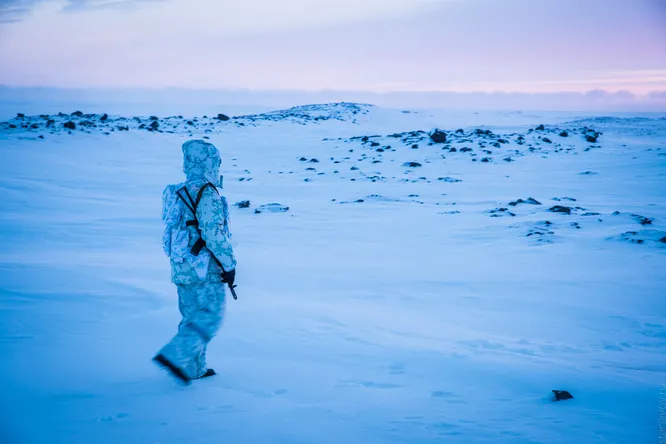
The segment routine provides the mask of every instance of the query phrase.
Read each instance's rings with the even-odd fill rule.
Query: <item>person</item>
[[[201,140],[192,140],[182,144],[186,182],[167,186],[163,193],[163,204],[162,217],[166,227],[163,237],[163,248],[170,260],[172,282],[177,286],[178,304],[182,318],[176,336],[152,358],[159,365],[165,368],[181,383],[188,384],[193,380],[215,375],[215,371],[207,367],[206,358],[207,345],[219,329],[225,310],[225,284],[233,290],[235,278],[236,261],[230,241],[228,206],[225,198],[221,196],[215,184],[219,183],[220,153],[214,145]]]

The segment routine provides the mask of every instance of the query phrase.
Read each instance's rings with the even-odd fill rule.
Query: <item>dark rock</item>
[[[519,199],[515,201],[509,203],[510,206],[516,206],[520,204],[543,205],[540,202],[530,197],[527,200]]]
[[[446,143],[447,139],[447,134],[444,132],[438,129],[437,129],[431,134],[430,135],[430,139],[435,143]]]
[[[506,162],[514,162],[515,160],[510,157],[505,157],[503,160]]]
[[[587,212],[581,215],[584,216],[596,216],[600,214],[601,213],[593,212]]]
[[[542,124],[541,124],[534,129],[537,131],[543,131],[545,130],[545,126]]]
[[[355,166],[353,166],[349,169],[352,171],[360,170],[359,169],[359,168]]]
[[[570,215],[572,211],[573,210],[569,207],[557,205],[552,207],[548,210],[548,211],[556,213],[561,213],[569,215]]]
[[[496,209],[488,211],[491,215],[491,217],[497,217],[508,216],[513,217],[516,215],[515,214],[511,212],[506,208],[498,208]]]
[[[597,136],[590,135],[586,135],[585,137],[587,142],[592,143],[596,143],[597,141]]]
[[[464,134],[464,130],[462,129],[458,129],[454,132],[457,134]]]
[[[385,149],[383,148],[378,148],[377,147],[376,152],[385,152]]]
[[[642,225],[651,225],[653,221],[653,219],[639,215],[635,214],[631,215],[634,220]]]
[[[364,143],[369,141],[369,137],[367,136],[363,136],[365,137],[362,137],[361,141]]]
[[[552,143],[552,140],[548,138],[544,137],[543,139],[542,137],[542,141],[546,143]]]
[[[454,146],[454,148],[450,148],[449,152],[457,152],[457,150]]]
[[[456,178],[448,177],[440,177],[439,176],[438,181],[443,181],[449,183],[457,183],[463,181],[461,180]]]
[[[194,124],[194,122],[190,120],[190,121],[185,122],[188,124],[186,125],[190,125],[193,126]]]
[[[410,147],[413,149],[418,149],[419,147],[419,145],[418,144],[414,144]]]
[[[272,204],[263,205],[258,208],[255,209],[255,214],[260,214],[266,212],[275,212],[273,213],[282,212],[287,212],[289,209],[289,207],[275,203],[270,203]]]
[[[105,114],[101,116],[100,121],[104,122],[104,121],[108,120],[109,115],[105,113]]]
[[[308,161],[307,160],[307,158],[303,157],[302,156],[299,160],[299,161],[304,162]]]
[[[319,160],[315,158],[311,158],[309,162],[312,163],[319,163]]]
[[[237,202],[237,203],[233,205],[239,208],[249,208],[250,206],[250,202],[249,200],[245,200],[243,201]]]
[[[490,158],[486,157],[485,157],[481,159],[481,162],[486,163],[488,163],[492,160]]]
[[[72,121],[69,121],[63,124],[64,128],[68,129],[73,130],[76,128],[76,124]]]
[[[363,203],[364,201],[364,199],[358,199],[354,202],[357,203]]]
[[[220,113],[220,114],[217,115],[217,120],[222,121],[227,121],[231,119],[226,115]]]
[[[420,163],[416,162],[406,162],[402,164],[404,167],[413,168],[417,168],[422,166]]]
[[[552,399],[554,401],[559,401],[571,399],[575,398],[567,391],[559,390],[553,390],[551,391],[555,394],[554,395]]]
[[[34,123],[30,126],[30,129],[38,129],[39,127],[39,125]]]
[[[157,120],[153,120],[149,127],[149,128],[154,131],[158,129],[159,127],[159,122]]]
[[[84,114],[80,111],[76,111],[72,113],[71,112],[71,116],[82,117],[83,115]]]
[[[380,145],[380,143],[376,142],[371,142],[370,146],[373,147],[381,146]]]
[[[8,126],[10,129],[14,129],[17,128],[17,125],[13,124],[9,124]]]
[[[475,129],[474,134],[477,135],[485,135],[490,136],[493,134],[492,131],[489,130]]]
[[[460,152],[470,152],[474,150],[471,148],[465,147],[460,149]]]
[[[26,118],[25,117],[25,114],[23,113],[17,113],[17,118],[22,119]]]
[[[154,121],[156,121],[160,119],[156,116],[151,116],[150,115],[149,120]]]
[[[561,131],[563,132],[559,133],[559,136],[562,137],[568,137],[569,135],[567,131]]]
[[[496,142],[503,144],[508,144],[509,142],[507,140],[503,139],[498,139],[498,141]]]
[[[311,167],[307,168],[306,167],[306,171],[316,171],[316,169]]]
[[[664,243],[666,244],[666,236],[662,237],[660,240],[659,238],[659,242]]]

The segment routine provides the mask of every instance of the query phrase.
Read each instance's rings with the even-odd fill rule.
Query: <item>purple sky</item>
[[[241,88],[255,89],[354,90],[376,91],[531,92],[586,91],[596,89],[612,91],[626,90],[638,95],[666,90],[666,0],[213,0],[41,0],[31,1],[0,0],[0,84],[17,86],[94,87],[174,87],[220,89]]]

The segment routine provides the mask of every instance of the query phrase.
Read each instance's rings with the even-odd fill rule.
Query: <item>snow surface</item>
[[[439,441],[469,443],[658,443],[660,398],[666,390],[666,119],[663,115],[636,118],[547,113],[401,111],[354,104],[333,104],[220,120],[215,117],[141,116],[59,115],[17,117],[0,124],[3,251],[0,257],[0,382],[0,443],[414,443]],[[160,196],[164,185],[182,180],[180,146],[186,139],[207,137],[222,151],[225,193],[231,203],[250,200],[249,208],[231,207],[238,268],[239,301],[228,300],[226,324],[209,347],[209,362],[219,376],[181,388],[151,362],[151,357],[175,332],[179,319],[168,263],[161,250]],[[428,134],[435,126],[446,132],[447,143],[431,144]],[[570,390],[574,400],[550,402],[552,389]],[[585,140],[590,131],[601,132],[595,144]],[[558,205],[571,214],[548,211]],[[71,120],[77,126],[71,131],[62,126]]]

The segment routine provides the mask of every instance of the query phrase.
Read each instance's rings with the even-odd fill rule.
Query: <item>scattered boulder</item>
[[[481,162],[485,163],[489,163],[491,160],[491,158],[485,157],[481,159]]]
[[[23,113],[17,113],[17,118],[19,119],[23,119],[25,118],[25,114]]]
[[[159,126],[159,122],[157,120],[153,120],[151,124],[149,126],[150,130],[154,131],[158,130]]]
[[[666,236],[662,237],[660,240],[659,238],[659,242],[664,243],[666,244]]]
[[[423,165],[417,162],[413,162],[413,161],[411,162],[407,162],[403,163],[404,168],[405,167],[412,168],[417,168],[422,166]]]
[[[546,143],[550,143],[548,144],[552,143],[552,140],[546,137],[544,137],[543,139],[542,137],[542,141]]]
[[[105,113],[105,114],[101,116],[100,121],[104,122],[104,121],[108,120],[109,115]]]
[[[530,197],[527,200],[519,199],[515,201],[509,203],[510,206],[516,206],[520,204],[543,205],[538,201]]]
[[[439,176],[438,181],[441,181],[449,183],[457,183],[463,181],[460,179],[449,177],[440,177]]]
[[[370,146],[372,147],[376,147],[380,146],[380,143],[376,142],[372,141],[374,142],[371,142]]]
[[[17,125],[13,124],[9,124],[9,126],[7,126],[11,129],[13,129],[17,128]]]
[[[149,119],[149,120],[154,121],[160,120],[159,119],[158,117],[153,115],[154,116],[150,116]]]
[[[542,124],[541,124],[534,129],[537,131],[543,131],[545,130],[545,126]]]
[[[552,399],[554,401],[561,401],[575,398],[567,391],[561,390],[552,390],[552,391],[554,395]]]
[[[419,147],[419,145],[418,144],[414,144],[410,147],[413,149],[418,149]]]
[[[260,214],[265,212],[269,213],[273,213],[286,212],[289,210],[289,207],[276,203],[269,203],[271,204],[262,205],[258,208],[255,209],[255,214]]]
[[[460,128],[461,129],[458,129],[454,132],[457,134],[464,134],[464,130]]]
[[[221,113],[217,115],[216,119],[220,121],[227,121],[231,119],[226,115]]]
[[[569,135],[567,131],[563,131],[559,133],[559,136],[562,137],[568,137]]]
[[[642,225],[651,225],[654,220],[650,218],[635,214],[630,215],[634,220]]]
[[[312,163],[319,163],[319,160],[315,158],[311,158],[309,162]]]
[[[82,117],[83,115],[84,114],[80,111],[76,111],[72,113],[71,112],[71,116]]]
[[[588,143],[597,143],[598,138],[601,134],[601,132],[588,128],[584,128],[583,133],[583,135]]]
[[[446,143],[447,139],[447,134],[444,132],[438,129],[437,129],[432,133],[430,135],[430,139],[435,143]]]
[[[469,152],[473,151],[473,149],[468,147],[464,147],[460,149],[460,152]]]
[[[506,208],[498,208],[487,212],[490,213],[491,217],[499,217],[508,216],[513,217],[516,215],[510,211]]]
[[[76,124],[72,121],[69,121],[63,124],[64,128],[68,129],[73,130],[76,128]]]
[[[565,206],[557,205],[552,207],[548,210],[548,211],[556,213],[560,213],[570,215],[572,212],[572,208]]]
[[[249,200],[245,200],[238,202],[233,205],[239,208],[249,208],[250,206],[250,201]]]
[[[301,157],[299,160],[299,161],[304,162],[306,162],[308,159],[304,157]]]

